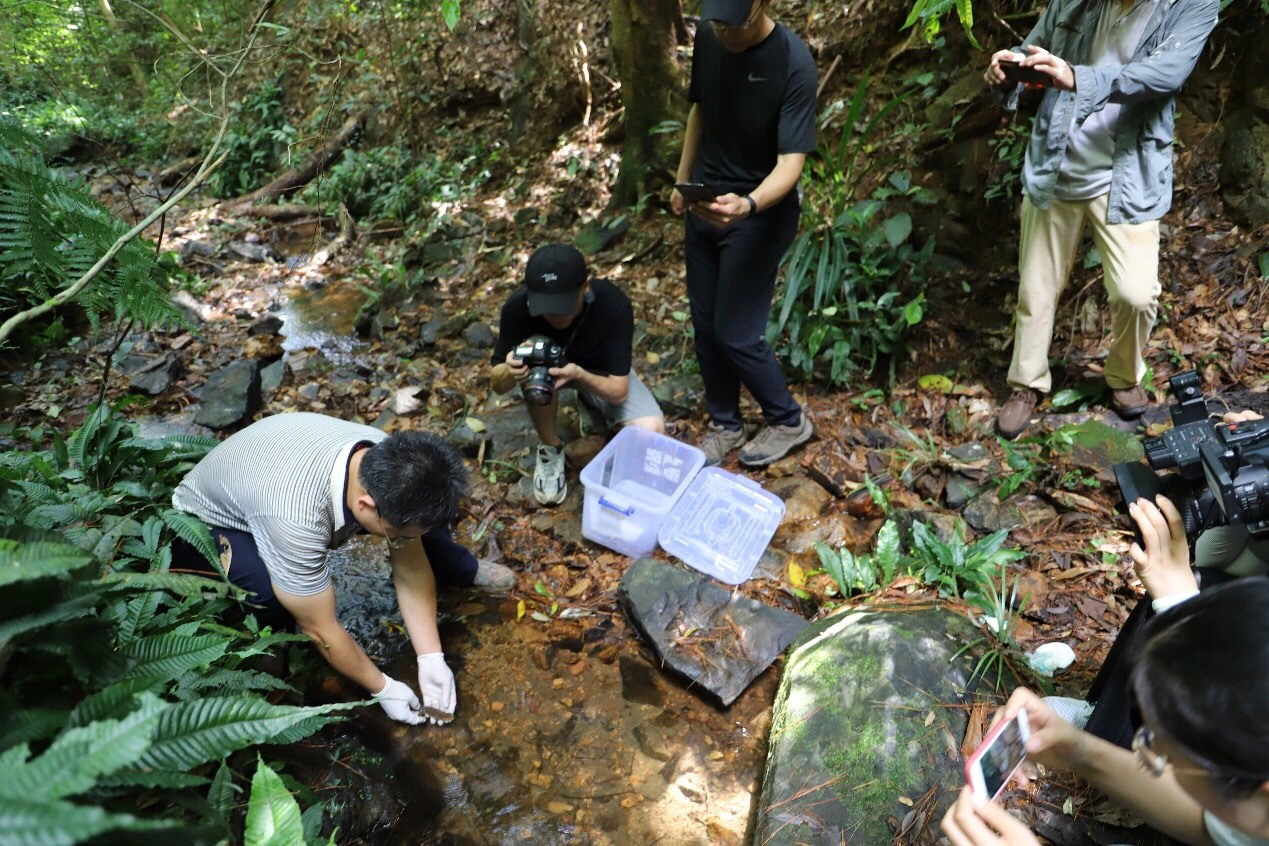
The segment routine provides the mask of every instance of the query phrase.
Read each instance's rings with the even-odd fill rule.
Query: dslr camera
[[[1143,443],[1149,468],[1139,463],[1122,463],[1113,468],[1125,505],[1141,497],[1151,499],[1160,492],[1175,503],[1184,520],[1186,533],[1191,545],[1199,533],[1220,525],[1244,525],[1252,536],[1269,537],[1269,420],[1225,424],[1210,420],[1198,373],[1191,371],[1172,377],[1169,382],[1174,404],[1169,408],[1174,428]],[[1164,474],[1156,472],[1175,468],[1175,472]]]
[[[544,335],[535,335],[523,340],[515,350],[515,357],[520,360],[529,368],[528,374],[522,382],[522,392],[526,402],[535,405],[550,405],[554,391],[554,380],[548,370],[561,367],[567,363],[564,346]]]

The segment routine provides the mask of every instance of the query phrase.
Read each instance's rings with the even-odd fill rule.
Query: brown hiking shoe
[[[740,463],[749,467],[759,467],[771,464],[788,454],[791,450],[808,441],[814,436],[813,425],[804,411],[797,424],[785,426],[769,425],[762,429],[739,454]]]
[[[1014,390],[1007,402],[999,409],[997,417],[997,426],[1000,433],[1003,437],[1012,440],[1022,433],[1028,426],[1035,408],[1041,400],[1041,394],[1033,389]]]
[[[746,435],[743,427],[736,430],[730,430],[711,422],[708,425],[706,433],[697,446],[705,453],[705,466],[713,466],[721,463],[729,452],[743,445],[746,441]]]
[[[1150,404],[1150,399],[1147,393],[1139,384],[1130,388],[1118,389],[1112,389],[1112,407],[1123,419],[1131,419],[1141,416]]]

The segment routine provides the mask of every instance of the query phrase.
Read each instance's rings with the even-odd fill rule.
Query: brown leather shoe
[[[1033,389],[1014,390],[1007,402],[1000,408],[997,417],[997,426],[1000,433],[1003,437],[1012,440],[1022,433],[1030,423],[1031,417],[1042,396],[1039,392]]]
[[[1147,393],[1139,384],[1133,387],[1122,389],[1112,389],[1112,407],[1123,419],[1131,419],[1141,416],[1150,404],[1150,399]]]

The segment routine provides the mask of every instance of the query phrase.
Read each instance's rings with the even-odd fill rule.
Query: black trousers
[[[741,429],[740,388],[742,384],[758,402],[768,425],[796,425],[803,411],[790,392],[783,372],[765,336],[779,264],[796,235],[801,206],[795,190],[770,209],[721,229],[689,212],[687,216],[685,243],[686,280],[695,335],[695,347],[705,388],[708,414],[714,423],[730,430]]]
[[[270,626],[277,630],[293,630],[295,620],[277,598],[266,566],[260,556],[253,536],[247,532],[211,526],[210,531],[223,560],[229,559],[229,581],[249,593],[243,611],[254,615],[261,626]],[[420,539],[439,585],[471,585],[475,579],[479,563],[474,554],[454,540],[449,528],[439,528],[425,534]],[[209,561],[190,544],[178,538],[173,545],[173,569],[211,574],[216,573]]]

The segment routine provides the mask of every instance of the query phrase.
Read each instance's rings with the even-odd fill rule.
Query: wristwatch
[[[756,202],[751,195],[746,195],[745,198],[748,202],[750,207],[749,215],[747,216],[751,217],[756,214],[758,210]]]

